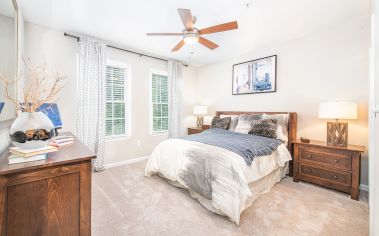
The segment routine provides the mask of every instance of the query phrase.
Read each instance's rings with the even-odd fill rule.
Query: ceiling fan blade
[[[214,33],[226,31],[231,30],[238,29],[238,25],[237,21],[233,21],[233,22],[226,23],[218,25],[217,25],[203,29],[200,30],[199,33],[201,35]]]
[[[170,51],[174,52],[180,50],[185,44],[184,40],[182,40]]]
[[[146,33],[147,36],[183,36],[183,33]]]
[[[193,18],[190,9],[180,9],[179,7],[178,12],[184,25],[187,31],[188,30],[192,30],[193,28]]]
[[[202,37],[199,38],[199,43],[200,43],[208,48],[212,50],[218,47],[218,45],[209,40]]]

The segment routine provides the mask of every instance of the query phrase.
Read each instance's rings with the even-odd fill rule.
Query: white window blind
[[[152,133],[166,132],[168,129],[168,81],[167,76],[163,73],[154,73],[154,71],[151,75],[151,96],[152,102],[151,100],[152,108]]]
[[[116,66],[112,64],[108,64],[106,70],[106,136],[110,137],[113,136],[128,136],[129,134],[128,126],[129,118],[129,109],[128,104],[129,100],[128,91],[128,66]]]

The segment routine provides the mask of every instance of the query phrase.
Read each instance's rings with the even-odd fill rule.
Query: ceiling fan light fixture
[[[185,35],[183,39],[186,44],[194,44],[198,42],[199,40],[199,35],[194,33],[195,34],[189,34]]]
[[[185,28],[181,33],[147,33],[147,36],[182,36],[183,38],[176,45],[171,51],[176,52],[180,50],[184,45],[189,44],[193,44],[198,43],[206,47],[211,50],[217,49],[218,45],[211,41],[201,36],[210,34],[227,31],[231,30],[238,29],[238,22],[234,21],[216,25],[211,26],[207,28],[204,28],[200,30],[198,28],[194,27],[197,20],[192,14],[190,9],[185,9],[179,8],[178,11],[180,17]],[[251,0],[244,0],[249,1]]]

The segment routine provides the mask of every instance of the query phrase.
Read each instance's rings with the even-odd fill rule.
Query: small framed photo
[[[272,56],[266,57],[254,60],[233,65],[232,92],[233,95],[250,94],[261,93],[276,92],[276,84],[277,54]]]

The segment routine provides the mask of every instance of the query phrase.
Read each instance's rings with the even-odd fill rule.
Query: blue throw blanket
[[[255,157],[269,155],[276,150],[279,145],[283,143],[281,140],[269,138],[247,134],[243,134],[236,132],[226,130],[222,129],[215,128],[208,130],[201,133],[182,137],[179,139],[198,142],[223,148],[233,152],[243,157],[249,167]]]

